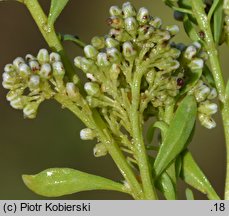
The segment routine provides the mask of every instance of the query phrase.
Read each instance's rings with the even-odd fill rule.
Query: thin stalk
[[[140,117],[139,107],[140,103],[140,89],[142,73],[140,67],[138,71],[137,69],[134,74],[133,81],[131,86],[132,94],[132,98],[131,111],[130,113],[131,117],[131,121],[132,131],[134,143],[136,150],[136,156],[139,168],[143,186],[144,196],[145,194],[145,199],[153,199],[153,200],[157,199],[157,195],[154,187],[152,179],[152,175],[150,171],[147,153],[146,151],[142,133],[142,125]]]
[[[20,1],[27,7],[38,27],[44,38],[49,46],[53,51],[57,52],[61,55],[62,59],[63,62],[66,69],[66,72],[70,80],[72,80],[74,76],[78,78],[75,72],[74,66],[73,66],[64,50],[62,45],[57,36],[53,25],[48,25],[48,21],[47,17],[44,12],[39,3],[37,0],[22,0],[24,1]]]
[[[213,36],[208,18],[207,17],[204,10],[204,5],[202,0],[194,0],[196,1],[191,1],[194,14],[197,20],[199,26],[204,33],[205,35],[205,42],[204,44],[209,56],[209,60],[211,65],[212,72],[215,82],[217,90],[219,95],[219,99],[221,102],[221,111],[224,129],[226,143],[226,147],[227,153],[226,152],[227,164],[226,171],[225,192],[225,199],[229,201],[229,103],[225,103],[225,85],[222,74],[222,70],[221,67],[217,48],[213,38]]]

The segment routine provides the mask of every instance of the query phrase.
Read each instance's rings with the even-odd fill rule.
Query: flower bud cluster
[[[177,79],[174,73],[180,66],[178,59],[181,52],[176,48],[170,46],[169,41],[180,29],[176,26],[168,26],[162,29],[162,21],[157,17],[152,17],[146,8],[141,8],[137,11],[129,2],[125,2],[121,8],[113,5],[110,9],[110,18],[106,21],[111,28],[109,34],[104,37],[95,37],[91,40],[91,44],[84,48],[85,57],[80,56],[75,58],[74,62],[76,66],[85,72],[90,81],[85,84],[85,90],[89,96],[88,100],[93,107],[103,106],[105,104],[98,102],[104,93],[114,99],[120,94],[120,89],[124,89],[127,94],[130,90],[131,82],[134,73],[137,73],[137,69],[141,67],[144,72],[144,76],[145,82],[143,82],[141,87],[143,96],[149,95],[150,98],[153,94],[152,102],[155,107],[161,106],[170,102],[171,98],[176,96],[180,87],[177,83]],[[162,88],[168,90],[169,94],[164,92]],[[168,101],[164,103],[166,99],[164,95],[168,96]],[[149,94],[153,88],[155,93]]]
[[[207,80],[203,78],[202,72],[204,68],[204,61],[207,60],[207,54],[201,49],[201,45],[196,42],[187,47],[181,44],[172,44],[177,48],[183,51],[180,60],[182,66],[184,71],[182,79],[183,88],[182,86],[181,91],[182,94],[187,93],[195,96],[198,106],[198,117],[200,121],[201,125],[209,129],[213,129],[216,125],[215,121],[212,119],[212,115],[216,113],[218,108],[216,103],[209,102],[217,97],[217,92],[215,88],[211,87]]]
[[[40,104],[43,100],[51,98],[55,92],[54,92],[50,83],[50,80],[54,80],[52,84],[57,86],[63,83],[63,79],[65,72],[59,53],[51,53],[50,55],[46,49],[41,49],[36,57],[29,54],[25,56],[25,59],[18,57],[14,60],[12,64],[7,64],[4,69],[3,78],[2,84],[4,88],[9,90],[9,91],[6,97],[10,104],[14,108],[23,110],[24,116],[27,118],[35,118],[37,113],[38,108]]]
[[[198,106],[198,117],[201,124],[203,126],[209,129],[212,129],[216,127],[216,123],[212,117],[212,115],[216,113],[218,109],[218,107],[216,103],[211,102],[211,100],[215,99],[217,97],[217,93],[216,89],[212,87],[208,84],[207,83],[202,81],[203,80],[199,80],[195,86],[189,91],[189,94],[191,94],[195,96]]]

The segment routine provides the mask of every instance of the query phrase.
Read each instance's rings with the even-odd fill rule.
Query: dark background
[[[93,153],[94,142],[87,142],[79,140],[79,132],[84,126],[69,111],[61,109],[60,105],[52,101],[46,101],[40,107],[38,117],[34,120],[25,120],[21,111],[17,111],[11,108],[5,99],[6,92],[0,85],[0,199],[44,199],[43,197],[36,195],[25,187],[21,179],[21,174],[34,174],[51,167],[69,167],[110,178],[120,180],[120,174],[109,156],[102,158],[94,158]],[[25,56],[27,53],[36,54],[40,48],[48,48],[30,15],[26,8],[22,4],[12,1],[7,2],[0,2],[0,67],[3,73],[4,65],[11,62],[16,56]],[[56,24],[57,31],[77,35],[88,43],[93,36],[106,34],[108,30],[105,21],[109,15],[108,10],[111,5],[120,5],[126,1],[116,0],[71,0],[58,20]],[[217,120],[217,128],[212,130],[208,130],[198,125],[196,134],[190,148],[196,159],[207,175],[219,194],[223,197],[223,193],[225,170],[225,152],[223,132],[220,117]],[[169,25],[176,23],[173,18],[172,11],[163,4],[162,0],[135,0],[131,2],[138,8],[144,6],[148,8],[153,15],[161,17],[164,23]],[[97,191],[93,192],[84,192],[68,196],[61,197],[64,199],[129,199],[129,196],[114,192]],[[227,59],[228,51],[225,45],[220,50],[224,72],[227,77],[229,63]],[[72,58],[82,53],[80,49],[67,43],[66,48]],[[181,28],[181,32],[174,40],[187,43],[191,42],[184,33],[182,26],[178,23]],[[49,0],[42,0],[41,2],[47,13],[49,6]],[[202,199],[206,198],[197,193],[197,198]],[[180,191],[185,187],[181,182],[181,187]],[[179,198],[183,198],[183,192]]]

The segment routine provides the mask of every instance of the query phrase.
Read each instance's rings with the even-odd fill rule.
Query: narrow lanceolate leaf
[[[172,120],[168,129],[164,140],[160,148],[154,164],[154,169],[157,176],[161,174],[168,166],[177,156],[184,148],[187,141],[191,133],[194,126],[195,121],[197,112],[197,105],[194,97],[192,96],[186,96],[182,101],[179,106]]]
[[[167,200],[176,200],[176,190],[174,186],[173,182],[169,175],[165,172],[164,172],[157,181],[156,183],[156,187],[161,191]]]
[[[219,2],[216,8],[213,16],[214,28],[214,39],[217,45],[219,45],[220,44],[223,30],[224,18],[223,20],[224,15],[223,10],[223,0],[219,0]]]
[[[165,122],[161,121],[158,121],[149,126],[149,128],[148,128],[146,136],[148,143],[151,143],[153,139],[155,130],[156,128],[160,129],[162,137],[164,137],[164,135],[165,135],[168,128],[168,126]]]
[[[183,25],[185,30],[187,34],[192,40],[193,41],[200,41],[200,38],[193,24],[189,18],[189,16],[187,15],[184,16]]]
[[[190,71],[190,77],[185,86],[182,90],[181,93],[182,95],[189,91],[190,89],[194,87],[194,86],[198,81],[200,78],[202,74],[202,69],[196,69],[192,71]]]
[[[209,199],[213,199],[217,200],[220,199],[216,193],[208,180],[195,161],[189,151],[185,151],[182,155],[182,161],[181,178],[188,184],[194,188],[205,194],[206,194]]]
[[[125,186],[121,184],[105,178],[68,168],[50,168],[39,173],[35,175],[23,175],[22,177],[24,182],[29,189],[38,194],[43,196],[50,197],[56,197],[83,191],[94,190],[113,190],[128,193]]]
[[[48,23],[51,25],[53,25],[58,17],[61,13],[64,8],[68,2],[70,0],[52,0],[51,3],[51,5],[49,14],[48,19]]]

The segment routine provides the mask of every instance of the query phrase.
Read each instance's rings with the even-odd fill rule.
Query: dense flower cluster
[[[16,109],[23,109],[24,116],[27,118],[35,118],[36,116],[38,107],[43,100],[48,99],[52,97],[54,93],[53,86],[57,88],[63,85],[63,79],[65,72],[64,67],[61,61],[59,54],[53,52],[50,55],[46,49],[41,49],[36,58],[30,54],[26,55],[25,59],[18,57],[14,60],[12,64],[7,64],[4,69],[3,78],[3,87],[10,90],[7,95],[7,99],[12,107]]]
[[[178,102],[185,94],[190,94],[194,95],[198,104],[198,116],[202,125],[210,129],[215,127],[215,123],[211,116],[217,112],[217,105],[209,101],[217,96],[216,90],[212,88],[202,74],[207,54],[202,51],[200,44],[196,42],[186,47],[180,44],[175,44],[171,42],[172,37],[180,30],[176,25],[163,27],[162,22],[160,18],[151,16],[146,8],[141,8],[137,11],[129,2],[123,4],[121,8],[114,6],[110,7],[110,18],[107,19],[107,23],[111,28],[108,35],[101,37],[97,36],[91,39],[91,44],[84,47],[85,57],[79,56],[74,59],[75,66],[81,69],[86,75],[89,81],[85,83],[84,88],[87,94],[86,98],[87,102],[91,108],[97,108],[102,115],[116,137],[124,143],[127,143],[127,137],[119,134],[122,127],[131,135],[132,131],[130,124],[130,107],[133,102],[132,93],[132,88],[135,84],[133,80],[137,74],[141,76],[140,97],[139,113],[145,118],[151,115],[158,115],[159,111],[165,109],[165,107]],[[49,54],[47,50],[41,49],[36,57],[29,54],[24,59],[19,57],[14,60],[12,64],[6,65],[3,75],[3,87],[10,90],[7,95],[7,99],[13,108],[22,109],[26,118],[35,118],[39,104],[44,100],[53,97],[58,91],[70,98],[73,103],[80,107],[78,102],[82,96],[74,83],[64,81],[65,70],[58,53],[53,53]],[[82,130],[81,135],[81,139],[91,139],[95,138],[92,130],[88,128]],[[84,106],[82,100],[81,107]]]
[[[112,117],[117,110],[115,106],[119,98],[123,98],[120,102],[122,108],[126,110],[131,102],[131,87],[134,74],[139,73],[143,74],[141,86],[141,101],[140,112],[144,112],[147,108],[154,109],[164,108],[172,103],[184,94],[194,94],[198,103],[199,118],[202,125],[208,128],[213,128],[215,124],[211,117],[217,110],[217,105],[209,101],[217,96],[215,89],[210,86],[206,81],[197,81],[202,79],[202,73],[207,54],[202,51],[200,44],[196,42],[187,47],[180,44],[177,45],[170,42],[171,39],[179,30],[177,26],[169,26],[163,27],[161,19],[157,17],[152,17],[146,8],[141,8],[137,11],[129,2],[123,4],[122,9],[116,6],[110,7],[110,18],[106,21],[111,27],[109,34],[103,37],[95,37],[91,40],[91,44],[84,48],[85,57],[75,57],[75,65],[85,72],[90,81],[85,84],[85,89],[88,95],[87,100],[92,107],[101,108],[102,112],[107,114],[107,121],[110,122]],[[123,125],[126,129],[126,125]]]

